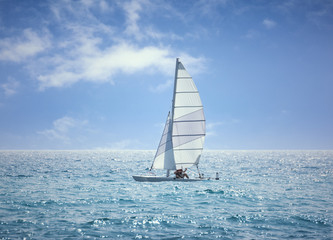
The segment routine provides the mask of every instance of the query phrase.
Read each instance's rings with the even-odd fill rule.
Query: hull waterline
[[[159,182],[168,181],[185,182],[191,182],[207,180],[208,179],[199,178],[195,178],[191,179],[183,178],[167,177],[157,176],[143,176],[135,175],[133,176],[132,176],[134,180],[141,182]]]

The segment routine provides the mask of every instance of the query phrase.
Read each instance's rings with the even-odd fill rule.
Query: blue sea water
[[[184,183],[174,182],[149,183],[135,182],[131,175],[143,173],[144,169],[150,166],[154,155],[154,151],[0,151],[0,239],[198,239],[333,239],[333,151],[204,151],[200,164],[201,171],[207,176],[215,177],[215,172],[220,172],[220,180]]]

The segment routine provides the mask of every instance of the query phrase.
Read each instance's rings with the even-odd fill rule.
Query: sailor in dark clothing
[[[181,169],[176,170],[174,173],[176,176],[176,178],[185,178],[183,177],[189,178],[187,174],[185,173],[187,170],[187,169],[186,167],[184,171]]]

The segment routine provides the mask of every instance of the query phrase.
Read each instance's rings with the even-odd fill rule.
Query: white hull
[[[199,178],[195,178],[191,179],[183,178],[167,177],[157,176],[141,176],[135,175],[133,176],[134,180],[141,182],[155,182],[170,181],[185,182],[202,181],[207,179]]]

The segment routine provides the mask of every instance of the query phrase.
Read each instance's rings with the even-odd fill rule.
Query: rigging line
[[[196,165],[199,175],[199,179],[200,178],[202,177],[200,171],[199,172],[198,162]]]

